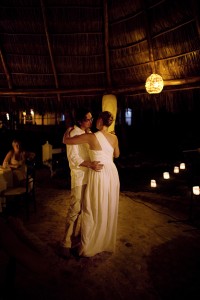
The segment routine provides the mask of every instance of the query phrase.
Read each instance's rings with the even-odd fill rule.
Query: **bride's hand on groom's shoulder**
[[[63,140],[64,145],[65,143],[66,138],[68,138],[70,137],[70,133],[74,128],[74,127],[71,127],[67,128],[66,132],[64,133]]]

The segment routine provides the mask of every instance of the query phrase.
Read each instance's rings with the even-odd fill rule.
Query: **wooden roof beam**
[[[67,89],[63,89],[41,90],[0,90],[0,96],[37,96],[42,95],[46,96],[59,94],[62,95],[82,95],[101,94],[105,93],[105,88],[94,88],[92,89],[75,89],[77,90],[71,89],[73,90]],[[200,83],[200,76],[195,76],[197,77],[193,77],[186,79],[182,79],[170,80],[164,81],[164,86],[179,86],[190,85],[198,83]],[[123,93],[136,91],[141,89],[145,89],[145,83],[141,83],[134,86],[128,87],[113,88],[109,91],[115,94],[119,93]],[[195,86],[191,86],[191,88],[195,88]],[[181,90],[180,87],[179,90]]]
[[[0,48],[0,56],[2,64],[6,77],[9,89],[12,89],[12,83],[10,75],[5,61],[4,55],[3,55],[1,47]]]
[[[1,61],[6,77],[8,85],[8,87],[11,91],[13,87],[11,77],[6,64],[4,56],[2,50],[1,46],[0,48],[0,57]],[[17,100],[16,99],[15,95],[12,95],[12,99],[13,103]]]
[[[54,60],[53,53],[50,41],[48,29],[47,22],[46,14],[45,10],[44,1],[42,0],[40,0],[41,7],[43,18],[44,27],[45,31],[46,38],[48,46],[48,50],[49,52],[51,63],[53,72],[55,81],[55,85],[58,90],[59,87],[58,78],[57,74]],[[58,96],[58,100],[60,101],[60,94],[56,95]]]
[[[110,65],[109,48],[109,34],[108,17],[108,7],[107,0],[104,0],[104,39],[105,55],[105,59],[106,73],[107,87],[110,88],[111,88],[112,84],[111,78]]]

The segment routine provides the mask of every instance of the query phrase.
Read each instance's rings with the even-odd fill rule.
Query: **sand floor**
[[[178,222],[188,218],[187,213],[178,211],[173,207],[164,206],[163,203],[167,201],[167,197],[148,192],[136,192],[124,191],[120,193],[117,242],[115,254],[102,253],[90,258],[78,258],[72,256],[68,261],[56,256],[54,252],[56,243],[62,236],[64,228],[66,212],[69,205],[70,190],[53,179],[48,179],[48,184],[43,185],[42,179],[37,186],[37,213],[32,212],[29,220],[24,222],[28,237],[44,257],[48,258],[50,263],[62,273],[58,283],[48,283],[42,284],[37,276],[25,268],[19,265],[17,267],[15,287],[15,299],[84,299],[111,300],[130,299],[143,300],[200,299],[200,230],[194,223]]]

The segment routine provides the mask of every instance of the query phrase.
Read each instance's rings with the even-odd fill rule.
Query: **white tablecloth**
[[[11,169],[9,168],[3,169],[5,168],[0,167],[0,212],[2,212],[2,207],[5,203],[5,200],[3,196],[1,196],[1,192],[2,192],[8,188],[8,187],[12,187],[13,185],[13,174]]]

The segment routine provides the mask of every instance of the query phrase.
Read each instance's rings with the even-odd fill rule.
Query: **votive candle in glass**
[[[156,187],[157,186],[156,181],[157,180],[152,179],[150,183],[151,187]]]
[[[199,186],[193,186],[193,194],[195,195],[199,195],[200,194],[200,190]]]
[[[185,165],[185,163],[180,163],[180,169],[183,170],[186,168]]]
[[[174,173],[179,173],[179,168],[180,167],[176,166],[174,168]]]
[[[163,175],[164,180],[165,179],[169,179],[170,177],[169,172],[164,172]]]

